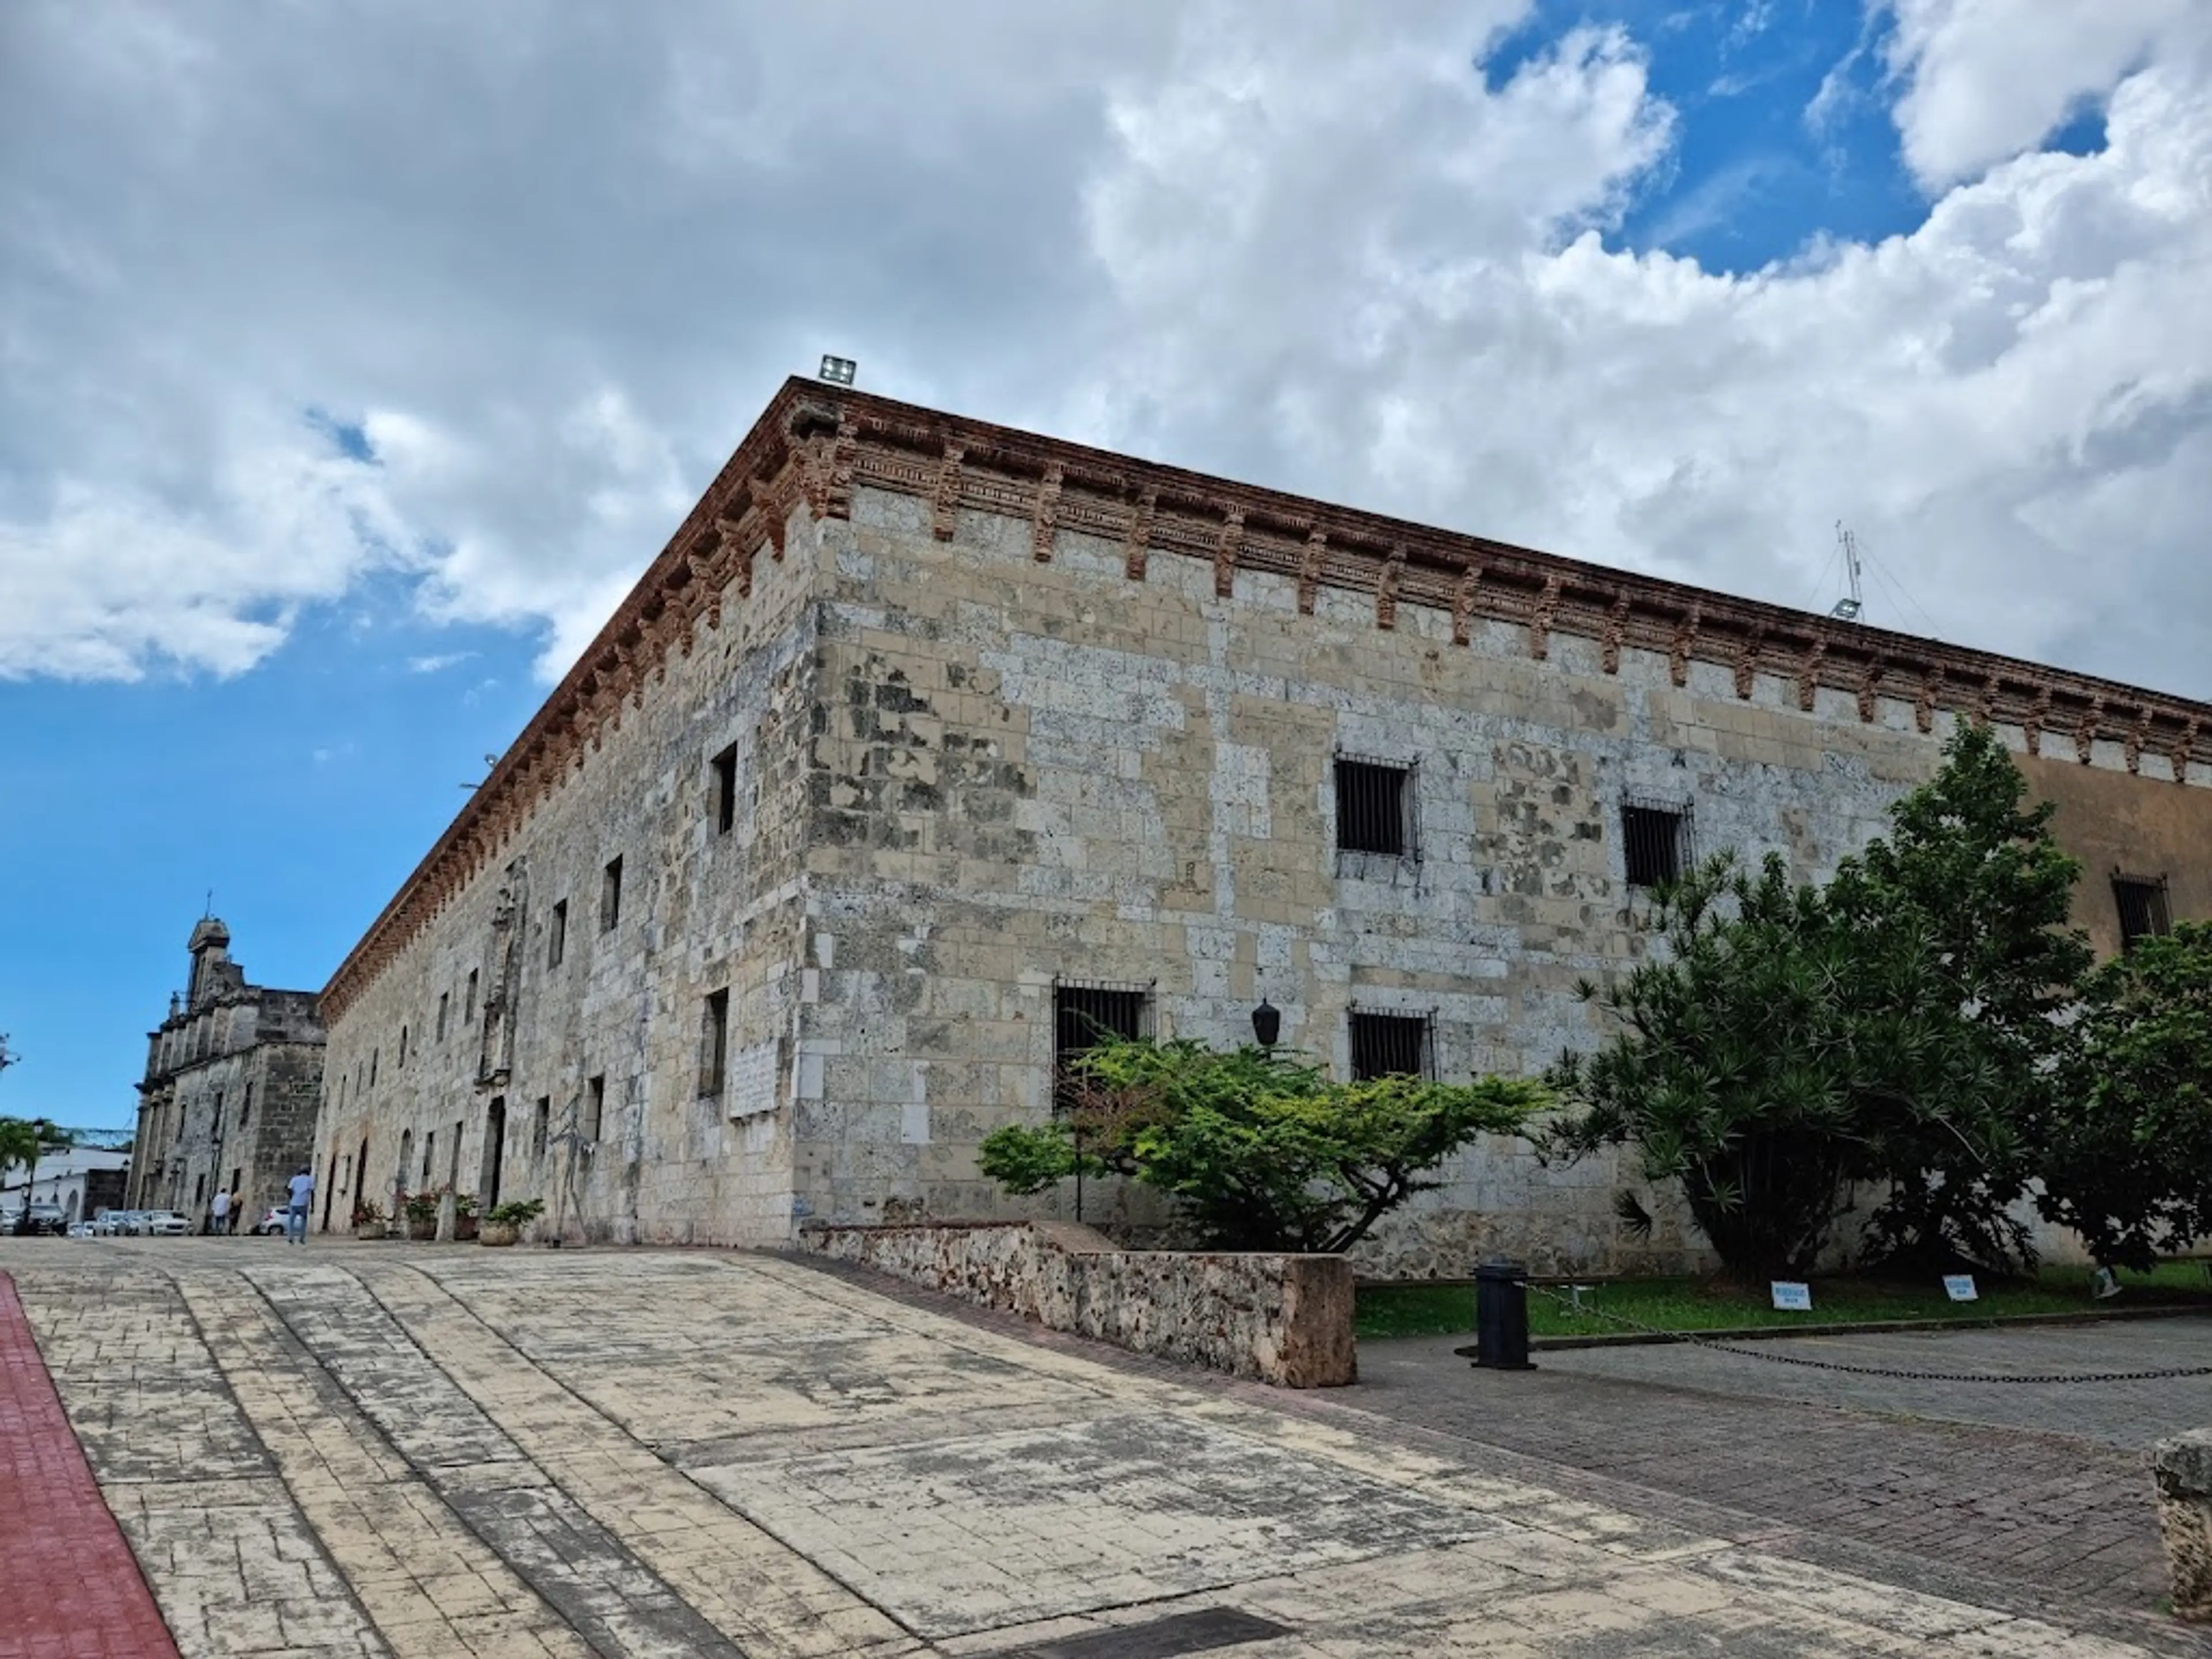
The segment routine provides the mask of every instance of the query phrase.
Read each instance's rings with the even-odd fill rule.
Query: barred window
[[[2115,875],[2111,881],[2120,923],[2123,951],[2130,950],[2140,939],[2168,934],[2172,928],[2166,878]]]
[[[1376,759],[1339,754],[1334,763],[1339,854],[1409,859],[1419,857],[1413,767]]]
[[[1622,806],[1621,822],[1626,880],[1631,886],[1650,888],[1680,880],[1690,860],[1688,812],[1685,807],[1631,801]]]
[[[1351,1058],[1352,1079],[1362,1082],[1395,1075],[1432,1076],[1431,1021],[1428,1016],[1381,1012],[1355,1009],[1350,1014]]]
[[[1055,1043],[1054,1053],[1055,1109],[1065,1109],[1070,1066],[1079,1055],[1112,1037],[1141,1041],[1151,1033],[1151,989],[1149,986],[1099,981],[1060,981],[1054,986]]]

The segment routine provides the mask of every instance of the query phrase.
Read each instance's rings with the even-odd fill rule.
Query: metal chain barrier
[[[1620,1324],[1645,1334],[1691,1344],[1734,1356],[1821,1370],[1904,1380],[1952,1382],[2038,1384],[2094,1383],[2163,1380],[2212,1376],[2212,1364],[2129,1371],[2015,1374],[1911,1370],[1864,1365],[1736,1346],[1690,1332],[1664,1330],[1591,1304],[1576,1302],[1545,1286],[1531,1284],[1526,1287],[1572,1312]]]

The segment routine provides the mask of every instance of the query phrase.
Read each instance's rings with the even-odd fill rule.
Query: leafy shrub
[[[1210,1249],[1328,1253],[1346,1249],[1414,1193],[1439,1184],[1423,1176],[1483,1133],[1516,1133],[1546,1097],[1533,1083],[1492,1078],[1453,1085],[1409,1076],[1338,1084],[1304,1056],[1253,1046],[1218,1052],[1191,1040],[1161,1042],[1109,1038],[1073,1061],[1065,1109],[1046,1126],[1006,1126],[985,1139],[978,1157],[982,1174],[1017,1195],[1039,1192],[1076,1173],[1124,1175],[1164,1190]]]
[[[504,1202],[490,1209],[483,1218],[491,1224],[520,1228],[526,1225],[543,1213],[544,1207],[543,1201],[533,1198]]]

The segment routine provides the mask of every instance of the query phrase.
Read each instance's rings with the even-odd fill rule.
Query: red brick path
[[[141,1571],[96,1486],[35,1344],[11,1279],[0,1273],[0,1659],[175,1659],[178,1653]]]

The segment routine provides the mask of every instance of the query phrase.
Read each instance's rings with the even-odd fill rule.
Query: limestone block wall
[[[335,1194],[329,1224],[343,1228],[357,1194],[390,1209],[392,1190],[449,1184],[487,1200],[537,1197],[595,1238],[658,1243],[780,1242],[789,1237],[792,1192],[787,1092],[800,927],[801,766],[816,697],[813,617],[805,561],[762,558],[742,603],[732,581],[721,606],[611,718],[475,876],[331,1023],[329,1081],[315,1165]],[[727,995],[724,1077],[718,1091],[705,1089],[708,998]],[[620,858],[619,900],[611,902],[609,864]]]
[[[1200,562],[1161,558],[1133,583],[1121,547],[1064,532],[1040,564],[1025,520],[963,512],[949,540],[933,536],[927,503],[862,489],[848,524],[825,526],[822,644],[825,730],[812,749],[808,952],[800,1046],[820,1054],[819,1098],[798,1104],[799,1185],[816,1215],[843,1221],[1007,1214],[1010,1206],[973,1174],[975,1144],[1001,1122],[1038,1120],[1048,1108],[1057,978],[1145,987],[1158,1033],[1239,1042],[1262,994],[1284,1011],[1284,1039],[1346,1073],[1352,1008],[1426,1018],[1438,1076],[1532,1072],[1596,1033],[1574,982],[1633,961],[1645,947],[1638,899],[1625,884],[1619,823],[1623,800],[1660,800],[1688,811],[1698,850],[1779,851],[1811,876],[1880,830],[1889,802],[1937,761],[1904,704],[1867,727],[1771,681],[1740,702],[1726,671],[1698,665],[1678,690],[1663,657],[1630,649],[1606,677],[1593,642],[1559,637],[1540,663],[1500,623],[1454,649],[1447,616],[1408,607],[1394,632],[1376,631],[1371,600],[1324,590],[1305,616],[1291,578],[1243,572],[1226,600]],[[1455,1273],[1500,1247],[1550,1271],[1685,1264],[1698,1247],[1662,1199],[1644,1194],[1661,1224],[1648,1241],[1625,1233],[1612,1210],[1624,1173],[1607,1160],[1549,1171],[1504,1137],[1479,1147],[1360,1253],[1367,1271]],[[1333,765],[1338,754],[1375,757],[1413,769],[1419,859],[1338,858]],[[1158,1218],[1142,1198],[1110,1186],[1090,1194],[1086,1218],[1114,1224]]]
[[[1356,1381],[1352,1272],[1341,1256],[1122,1251],[1092,1230],[1065,1224],[1016,1224],[937,1226],[845,1227],[808,1223],[798,1235],[802,1250],[877,1268],[986,1307],[1014,1312],[1043,1324],[1129,1349],[1292,1388],[1340,1386]]]

